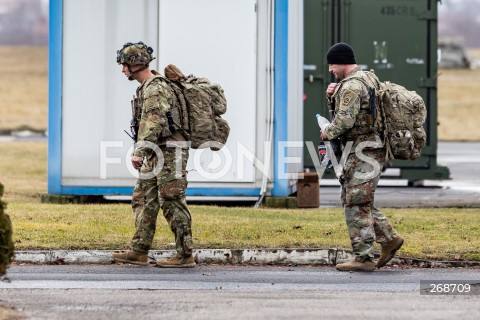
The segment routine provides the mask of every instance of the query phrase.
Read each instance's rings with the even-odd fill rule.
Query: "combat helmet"
[[[150,62],[156,58],[152,56],[153,49],[140,41],[141,42],[133,43],[129,42],[124,44],[122,49],[117,50],[117,64],[124,64],[128,66],[129,71],[132,75],[143,70],[147,68]],[[143,67],[139,69],[134,72],[130,68],[136,65],[142,65]]]

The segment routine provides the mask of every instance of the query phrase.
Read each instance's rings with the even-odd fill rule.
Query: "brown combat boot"
[[[384,245],[382,246],[382,250],[381,255],[376,265],[377,268],[380,268],[387,264],[394,256],[396,252],[396,251],[400,249],[404,242],[404,241],[403,237],[398,236],[393,239]]]
[[[129,251],[125,253],[114,253],[113,252],[112,257],[116,262],[120,262],[134,264],[139,265],[148,266],[148,255],[145,253],[129,250],[131,251]]]
[[[196,264],[193,256],[183,257],[183,258],[176,256],[173,257],[158,261],[157,262],[156,266],[158,267],[171,268],[191,268],[196,266]]]
[[[372,261],[366,260],[362,262],[352,259],[350,261],[336,265],[336,269],[340,271],[359,271],[370,272],[375,270],[375,263]]]

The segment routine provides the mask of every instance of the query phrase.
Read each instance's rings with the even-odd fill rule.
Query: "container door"
[[[317,126],[316,114],[327,115],[325,91],[330,81],[325,55],[332,42],[332,20],[333,8],[331,0],[305,0],[304,5],[304,139],[306,143],[304,150],[304,166],[308,168],[313,168],[313,163],[311,153],[308,148],[309,142],[313,142],[314,149],[316,149],[320,141],[318,124]]]

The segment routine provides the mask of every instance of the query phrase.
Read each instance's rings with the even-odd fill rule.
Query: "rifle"
[[[130,130],[131,134],[129,134],[125,129],[124,131],[134,142],[134,149],[136,148],[136,144],[138,140],[139,120],[141,110],[138,101],[138,99],[134,96],[131,102],[132,112],[132,118],[130,122]],[[139,169],[138,168],[139,177],[139,183],[140,189],[142,186],[141,170]]]
[[[140,109],[138,104],[138,100],[137,100],[134,95],[132,102],[131,100],[132,112],[132,118],[130,122],[130,130],[131,134],[129,134],[125,129],[124,132],[134,141],[134,145],[135,145],[138,139],[139,121],[139,113]]]
[[[138,119],[136,118],[132,118],[130,124],[130,130],[131,134],[129,133],[125,130],[123,131],[134,141],[134,145],[137,141],[138,139],[138,127],[139,129]]]

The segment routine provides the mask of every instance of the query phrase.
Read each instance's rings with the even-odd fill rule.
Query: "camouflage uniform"
[[[188,148],[184,143],[183,147],[167,147],[167,142],[174,143],[180,141],[184,142],[185,138],[178,132],[171,133],[168,123],[167,113],[177,102],[176,97],[170,90],[164,79],[158,76],[157,71],[152,71],[156,76],[146,81],[138,87],[136,92],[141,111],[138,134],[138,141],[133,155],[144,158],[144,162],[141,171],[141,176],[145,176],[153,170],[157,164],[161,165],[162,159],[158,159],[155,151],[150,148],[146,142],[154,143],[161,149],[159,156],[163,157],[163,165],[158,173],[151,178],[138,180],[132,195],[132,206],[135,217],[135,234],[132,240],[132,250],[146,254],[151,247],[155,233],[157,217],[160,207],[163,211],[163,214],[175,236],[176,249],[178,257],[187,257],[192,255],[191,215],[185,199],[185,193],[187,185],[186,172],[186,166],[188,158]]]
[[[332,98],[335,103],[335,117],[331,124],[324,130],[325,137],[329,140],[340,137],[343,149],[348,141],[353,141],[353,145],[344,167],[340,178],[341,188],[341,201],[344,211],[347,226],[353,249],[354,256],[357,261],[373,260],[372,248],[375,241],[383,245],[395,238],[396,234],[385,215],[374,206],[374,194],[380,178],[380,173],[385,161],[385,151],[378,133],[373,130],[373,118],[369,101],[368,89],[361,80],[348,78],[362,78],[370,86],[377,86],[359,67],[348,73],[336,88]],[[374,170],[373,161],[359,158],[355,153],[356,147],[362,142],[375,144],[362,150],[363,155],[377,161],[380,166]]]
[[[6,206],[4,202],[1,199],[3,192],[3,186],[4,185],[0,184],[0,276],[4,275],[8,266],[13,259],[14,251],[14,247],[12,239],[12,227],[10,219],[8,215],[3,212]]]

